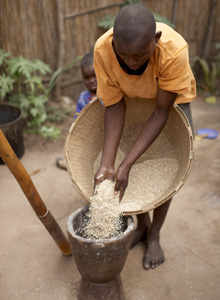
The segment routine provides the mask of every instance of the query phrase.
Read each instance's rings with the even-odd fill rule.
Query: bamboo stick
[[[58,28],[58,52],[57,65],[57,69],[61,68],[59,67],[64,67],[65,51],[65,36],[64,23],[63,4],[62,0],[56,0],[57,10]],[[58,99],[61,97],[61,86],[60,81],[58,81],[55,88],[55,98]]]
[[[107,9],[117,7],[125,3],[123,2],[119,2],[121,3],[116,3],[103,6],[97,7],[83,11],[82,12],[67,14],[65,17],[65,19],[73,18],[78,17],[83,15],[88,14],[95,12],[96,12]]]
[[[38,192],[29,175],[17,157],[14,152],[0,128],[0,155],[2,159],[9,169],[17,181],[32,207],[39,219],[45,227],[54,240],[61,251],[65,256],[71,255],[70,247],[67,239],[63,233],[60,227],[53,216],[48,209],[42,200]]]

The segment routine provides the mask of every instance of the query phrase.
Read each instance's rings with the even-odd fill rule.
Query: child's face
[[[97,82],[94,68],[91,64],[91,66],[85,66],[82,68],[81,69],[82,73],[83,81],[88,90],[93,94],[96,94],[97,86]]]
[[[123,42],[113,41],[113,46],[115,50],[120,57],[126,64],[131,70],[136,70],[140,68],[153,54],[155,50],[156,44],[159,39],[161,35],[161,33],[160,32],[158,37],[158,33],[157,33],[154,39],[147,43],[143,41],[143,40],[138,43],[134,43],[129,45],[124,44]]]

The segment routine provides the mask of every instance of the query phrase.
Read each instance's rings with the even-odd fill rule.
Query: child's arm
[[[126,104],[123,98],[122,100],[115,104],[110,106],[106,107],[105,115],[104,132],[104,143],[102,156],[101,163],[100,167],[95,176],[95,187],[102,181],[106,179],[114,180],[115,175],[114,166],[116,156],[118,147],[123,129],[125,117]]]
[[[84,106],[83,105],[82,100],[83,102],[83,96],[82,98],[81,94],[77,100],[76,112],[75,113],[74,119],[76,119],[78,115]]]
[[[120,191],[120,195],[119,199],[121,200],[123,196],[128,183],[128,178],[130,170],[135,161],[144,153],[153,142],[157,138],[164,127],[169,116],[169,113],[178,94],[162,90],[159,87],[156,102],[156,107],[153,113],[149,119],[146,123],[144,127],[133,146],[119,167],[116,173],[116,180],[115,191]]]

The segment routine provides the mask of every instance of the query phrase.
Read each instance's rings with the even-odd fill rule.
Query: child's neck
[[[89,92],[93,97],[96,96],[96,93],[93,92],[89,90]]]
[[[149,60],[149,58],[143,65],[136,70],[133,70],[128,67],[123,61],[120,61],[118,60],[119,63],[124,72],[130,75],[142,75],[145,71],[147,67]]]

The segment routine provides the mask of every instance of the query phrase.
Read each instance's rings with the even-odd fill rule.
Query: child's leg
[[[170,199],[162,205],[155,209],[154,211],[153,220],[150,228],[147,235],[147,241],[145,253],[143,263],[143,267],[148,270],[148,269],[157,267],[159,265],[164,262],[164,254],[159,242],[160,238],[160,230],[165,220],[171,201],[171,199]],[[194,135],[192,116],[190,103],[186,103],[182,104],[179,104],[180,108],[183,110],[187,117],[191,126],[193,135]]]
[[[160,230],[164,222],[171,202],[172,198],[171,199],[165,202],[165,203],[158,207],[154,210],[153,219],[149,230],[147,234],[147,238],[146,247],[143,263],[143,267],[148,270],[148,269],[152,268],[153,269],[163,263],[165,259],[164,258],[164,254],[159,242],[160,238]]]
[[[184,112],[188,119],[189,123],[190,123],[193,135],[194,137],[194,131],[193,122],[191,110],[191,106],[190,103],[186,103],[182,104],[178,104],[178,105]]]
[[[143,267],[147,270],[151,268],[153,269],[165,261],[164,254],[159,242],[160,238],[160,230],[165,220],[172,198],[163,204],[154,210],[153,219],[152,224],[150,221],[149,215],[148,213],[136,216],[138,217],[138,227],[135,231],[131,248],[135,245],[140,241],[146,240],[146,246],[144,258],[143,263]],[[186,115],[188,119],[192,129],[193,135],[194,133],[193,128],[193,124],[190,103],[179,104],[179,105]]]
[[[141,241],[146,241],[147,235],[147,233],[149,229],[151,224],[150,220],[149,213],[143,213],[145,214],[141,214],[137,215],[138,224],[137,228],[134,233],[131,244],[131,248],[132,248]]]

